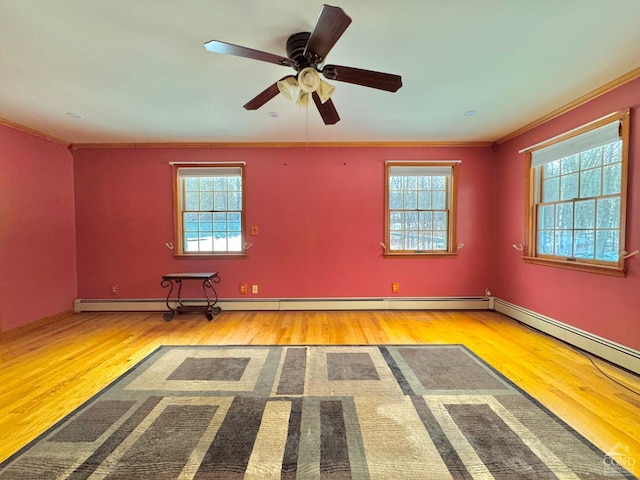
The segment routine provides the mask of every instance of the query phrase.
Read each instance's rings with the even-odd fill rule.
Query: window
[[[454,254],[456,249],[455,236],[456,214],[455,201],[456,171],[458,162],[386,162],[385,167],[385,255],[421,255],[444,256]]]
[[[229,164],[181,164],[177,163],[173,165],[175,187],[176,233],[177,244],[175,248],[178,255],[244,254],[244,164],[237,163]]]
[[[528,245],[526,261],[550,264],[569,268],[614,274],[623,274],[624,260],[620,255],[624,248],[627,166],[628,112],[619,112],[611,115],[532,148],[528,150],[530,166],[527,231]]]

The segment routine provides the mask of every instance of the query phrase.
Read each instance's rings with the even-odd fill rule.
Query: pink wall
[[[72,156],[66,147],[5,126],[0,125],[0,329],[5,330],[26,324],[44,317],[71,310],[77,289]]]
[[[230,298],[391,297],[391,282],[400,282],[400,297],[483,295],[491,281],[492,271],[490,256],[493,201],[493,151],[488,148],[232,148],[140,148],[136,149],[80,149],[75,156],[75,172],[79,298],[112,298],[110,285],[118,283],[120,298],[162,298],[167,292],[159,286],[161,274],[176,271],[219,271],[222,279],[218,289],[220,296]],[[386,259],[382,257],[380,243],[383,239],[384,161],[390,159],[429,160],[460,159],[458,240],[466,244],[455,259]],[[247,225],[259,225],[259,236],[247,238],[253,244],[246,258],[224,259],[196,259],[174,258],[164,243],[173,241],[172,193],[170,161],[239,161],[246,161],[246,203]],[[259,295],[239,294],[239,283],[259,284]]]
[[[520,252],[512,248],[513,243],[524,243],[524,200],[525,158],[518,151],[615,111],[632,108],[626,247],[630,251],[640,248],[640,123],[637,118],[640,107],[640,78],[538,127],[502,145],[496,156],[496,182],[498,186],[496,206],[495,281],[494,295],[502,299],[630,347],[640,350],[640,255],[627,260],[627,277],[620,278],[523,263]]]

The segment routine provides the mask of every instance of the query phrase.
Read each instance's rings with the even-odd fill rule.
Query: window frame
[[[233,257],[246,256],[246,238],[247,233],[246,224],[246,199],[245,162],[204,162],[200,163],[178,162],[170,162],[172,169],[173,199],[174,227],[174,256],[181,257],[196,257],[200,258],[205,257]],[[228,169],[231,168],[239,168],[241,173],[241,189],[242,197],[240,217],[240,222],[241,234],[240,239],[241,249],[237,251],[201,251],[195,252],[189,251],[185,251],[184,245],[183,204],[182,197],[183,191],[181,187],[181,183],[186,177],[179,174],[179,169]]]
[[[525,263],[552,266],[568,269],[614,276],[626,276],[625,260],[622,254],[625,250],[627,205],[629,131],[630,109],[615,112],[552,138],[521,151],[526,154],[525,215],[525,237],[526,245],[523,259]],[[619,227],[619,257],[617,262],[608,262],[604,260],[590,259],[541,254],[537,253],[538,237],[538,208],[542,203],[542,170],[544,166],[532,167],[533,152],[549,146],[563,142],[614,122],[619,122],[619,136],[622,141],[621,148],[620,218]],[[602,194],[590,198],[596,199],[608,197]],[[572,202],[580,201],[579,197]],[[575,232],[575,226],[571,231]]]
[[[457,217],[457,199],[458,167],[461,162],[457,160],[439,160],[437,161],[386,161],[384,171],[384,239],[383,248],[385,257],[392,257],[441,258],[453,258],[457,256],[458,245],[456,239]],[[451,173],[448,177],[448,192],[447,201],[448,207],[447,250],[391,250],[390,209],[389,201],[390,195],[390,179],[392,167],[427,167],[440,168],[444,167],[451,168]]]

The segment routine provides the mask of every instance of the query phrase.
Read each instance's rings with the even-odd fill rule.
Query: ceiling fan
[[[327,79],[359,85],[391,92],[396,92],[402,85],[402,76],[338,65],[323,65],[326,56],[353,20],[341,8],[324,4],[322,8],[313,32],[301,32],[291,35],[286,42],[287,58],[277,55],[216,40],[212,40],[204,44],[206,51],[248,58],[294,68],[298,75],[287,75],[267,88],[243,106],[246,110],[256,110],[280,93],[290,100],[298,90],[298,105],[306,106],[312,98],[325,124],[336,124],[340,118],[330,97],[335,88],[320,78],[320,73]]]

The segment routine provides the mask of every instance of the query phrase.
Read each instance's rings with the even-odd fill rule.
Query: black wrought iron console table
[[[201,312],[210,321],[213,317],[221,312],[221,308],[216,305],[218,301],[218,296],[213,284],[221,282],[217,272],[211,272],[207,273],[174,273],[163,275],[161,285],[164,288],[170,288],[167,295],[166,304],[169,311],[163,315],[164,321],[171,321],[177,314],[196,311]],[[184,280],[193,280],[202,281],[202,289],[207,302],[205,305],[184,304],[181,295],[182,284]],[[174,301],[176,304],[175,309],[171,304],[171,295],[176,284],[178,288],[177,293],[177,297]],[[209,290],[213,292],[214,298],[212,300],[208,292]]]

